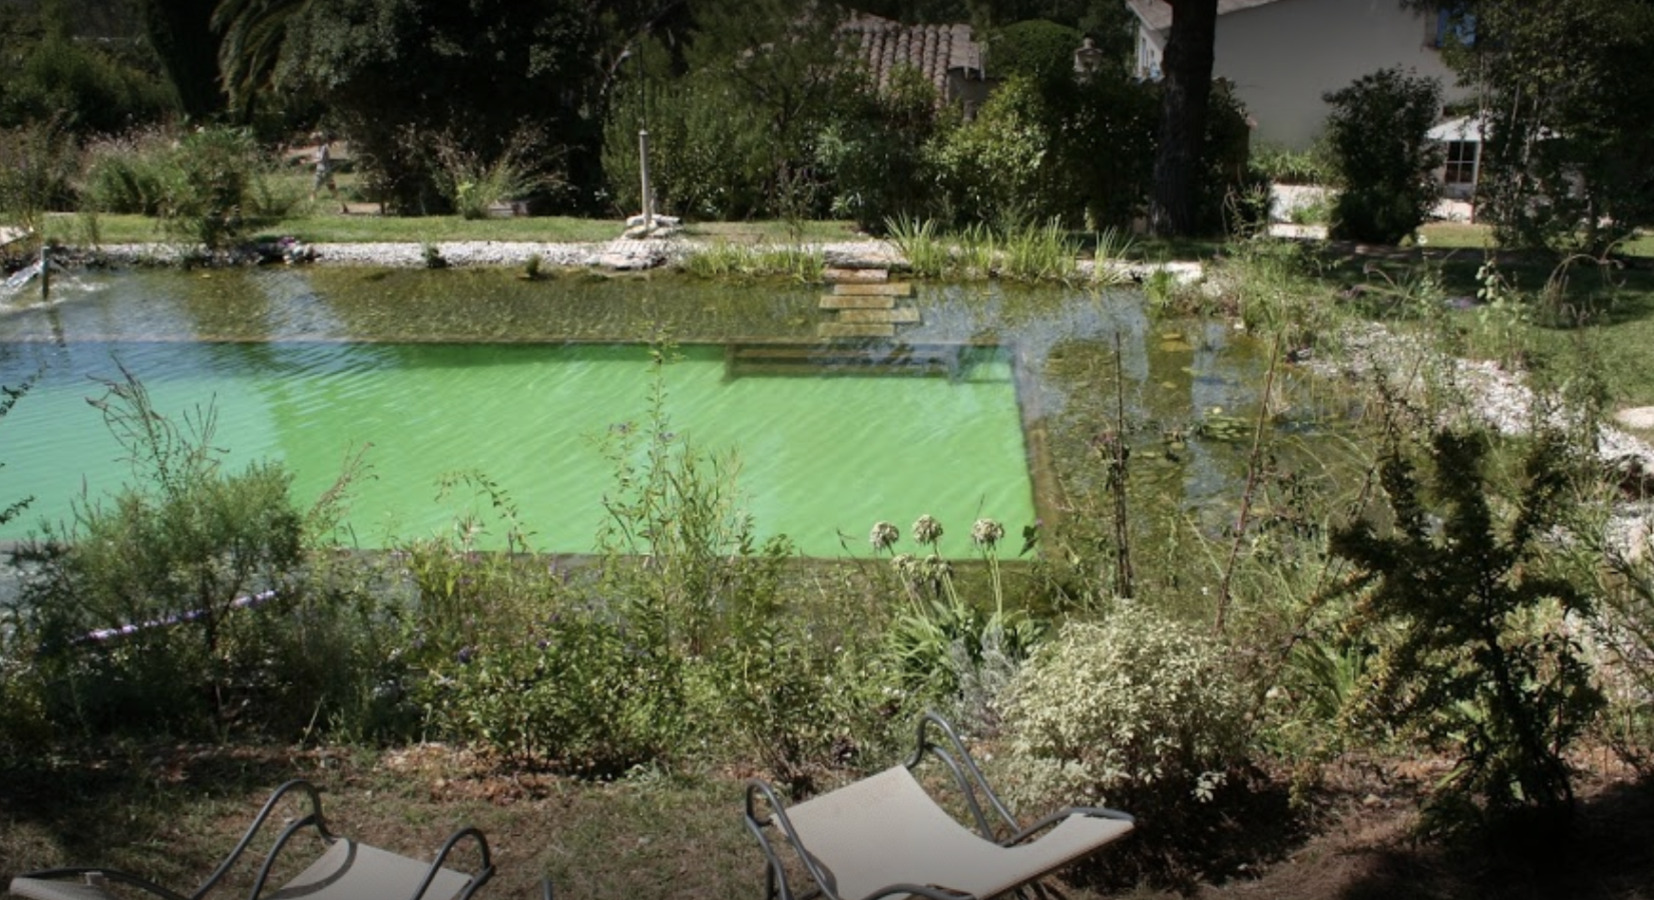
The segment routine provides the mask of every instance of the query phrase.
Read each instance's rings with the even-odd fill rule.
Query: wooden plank
[[[823,336],[834,337],[893,337],[895,331],[894,324],[865,323],[825,322],[818,325],[818,333]]]
[[[884,268],[853,268],[829,267],[824,270],[823,275],[825,281],[836,284],[843,283],[880,283],[888,281],[889,270]]]
[[[824,295],[820,297],[819,309],[826,310],[871,309],[890,309],[894,307],[896,298],[888,296],[852,296]]]
[[[913,295],[913,284],[909,282],[887,282],[883,283],[851,283],[835,284],[834,293],[838,295],[908,297]]]
[[[921,321],[919,311],[913,308],[895,308],[893,309],[847,309],[840,311],[838,318],[841,323],[872,323],[915,324]]]

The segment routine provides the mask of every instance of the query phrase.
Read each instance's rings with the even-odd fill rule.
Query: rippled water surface
[[[735,455],[740,488],[762,534],[787,533],[810,555],[841,555],[841,532],[859,552],[871,523],[884,518],[904,524],[926,512],[955,525],[962,537],[979,514],[1023,524],[1034,519],[1032,492],[1010,360],[993,348],[963,350],[951,372],[937,377],[859,367],[853,376],[732,373],[726,344],[681,343],[658,375],[645,344],[591,342],[637,322],[667,318],[619,308],[652,292],[659,303],[695,302],[645,282],[576,284],[562,293],[497,291],[484,302],[454,289],[487,282],[454,279],[441,303],[420,292],[439,282],[409,279],[421,289],[394,291],[403,273],[356,277],[334,303],[324,282],[286,273],[85,276],[59,286],[53,307],[14,309],[4,317],[4,384],[39,369],[44,376],[0,427],[0,495],[33,493],[36,505],[0,536],[18,538],[44,517],[61,519],[76,496],[102,497],[131,475],[97,410],[88,404],[123,367],[143,382],[159,410],[175,418],[210,405],[217,413],[215,444],[229,449],[232,467],[263,456],[283,459],[295,475],[294,497],[306,504],[331,486],[347,457],[361,449],[369,472],[352,487],[349,523],[363,546],[380,546],[450,528],[457,515],[488,508],[470,489],[440,490],[452,473],[481,472],[516,502],[539,550],[589,552],[604,518],[603,497],[615,491],[614,462],[603,450],[605,437],[626,429],[648,430],[651,392],[658,377],[669,430],[711,453]],[[791,316],[786,297],[776,297],[754,325],[725,329],[764,333],[765,324]],[[614,314],[576,315],[573,306],[614,303]]]
[[[0,424],[0,504],[32,493],[35,507],[0,531],[3,540],[69,515],[75,497],[104,498],[132,475],[96,409],[85,403],[124,367],[141,379],[162,412],[174,418],[209,405],[218,412],[215,445],[229,449],[229,465],[276,456],[295,474],[295,500],[306,506],[333,484],[347,458],[361,450],[368,469],[352,488],[349,523],[360,545],[377,548],[451,528],[458,516],[480,512],[498,540],[503,528],[472,490],[440,490],[456,473],[481,472],[514,501],[539,551],[590,552],[615,485],[615,465],[602,446],[618,430],[647,428],[654,378],[648,341],[670,340],[680,358],[659,374],[668,431],[739,461],[739,486],[761,535],[786,533],[810,556],[862,555],[872,522],[889,519],[903,528],[927,512],[949,527],[943,552],[968,556],[970,522],[983,515],[1000,519],[1012,533],[1104,484],[1098,438],[1122,423],[1131,444],[1134,514],[1223,526],[1246,478],[1246,450],[1268,370],[1267,354],[1223,322],[1151,321],[1138,294],[980,286],[921,286],[913,302],[923,315],[897,342],[869,342],[862,363],[846,368],[731,363],[734,347],[818,347],[820,284],[729,285],[676,277],[602,277],[577,273],[529,283],[510,271],[318,269],[82,273],[58,279],[48,306],[23,295],[0,296],[0,384],[13,385],[38,370],[42,379]],[[1346,414],[1282,373],[1268,418],[1283,429],[1273,450],[1319,441],[1320,424]],[[940,366],[920,370],[864,364],[902,352],[905,345],[950,349]]]

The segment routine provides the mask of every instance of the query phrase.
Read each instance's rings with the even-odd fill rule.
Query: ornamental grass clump
[[[1125,602],[1103,622],[1069,622],[1054,639],[1042,645],[1022,668],[1003,701],[1003,722],[1010,750],[1008,794],[1023,808],[1079,802],[1131,809],[1155,808],[1157,817],[1193,801],[1207,802],[1244,759],[1248,733],[1245,692],[1238,688],[1219,645],[1193,629],[1136,604]]]

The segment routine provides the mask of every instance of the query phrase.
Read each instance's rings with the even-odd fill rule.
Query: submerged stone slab
[[[894,337],[895,329],[893,324],[872,323],[825,322],[818,325],[818,335],[825,337]]]
[[[913,286],[911,282],[885,282],[883,283],[845,283],[835,285],[834,294],[848,296],[875,296],[908,297],[913,295]]]
[[[819,309],[826,310],[880,309],[892,309],[895,305],[895,298],[890,296],[824,295],[820,298]]]
[[[913,308],[896,308],[892,309],[847,309],[840,312],[839,321],[845,323],[871,323],[914,324],[921,321],[919,311]]]

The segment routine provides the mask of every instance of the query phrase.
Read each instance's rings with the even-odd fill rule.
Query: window
[[[1445,169],[1443,179],[1444,183],[1450,185],[1473,185],[1476,179],[1477,159],[1479,151],[1479,141],[1449,141],[1447,145]]]

